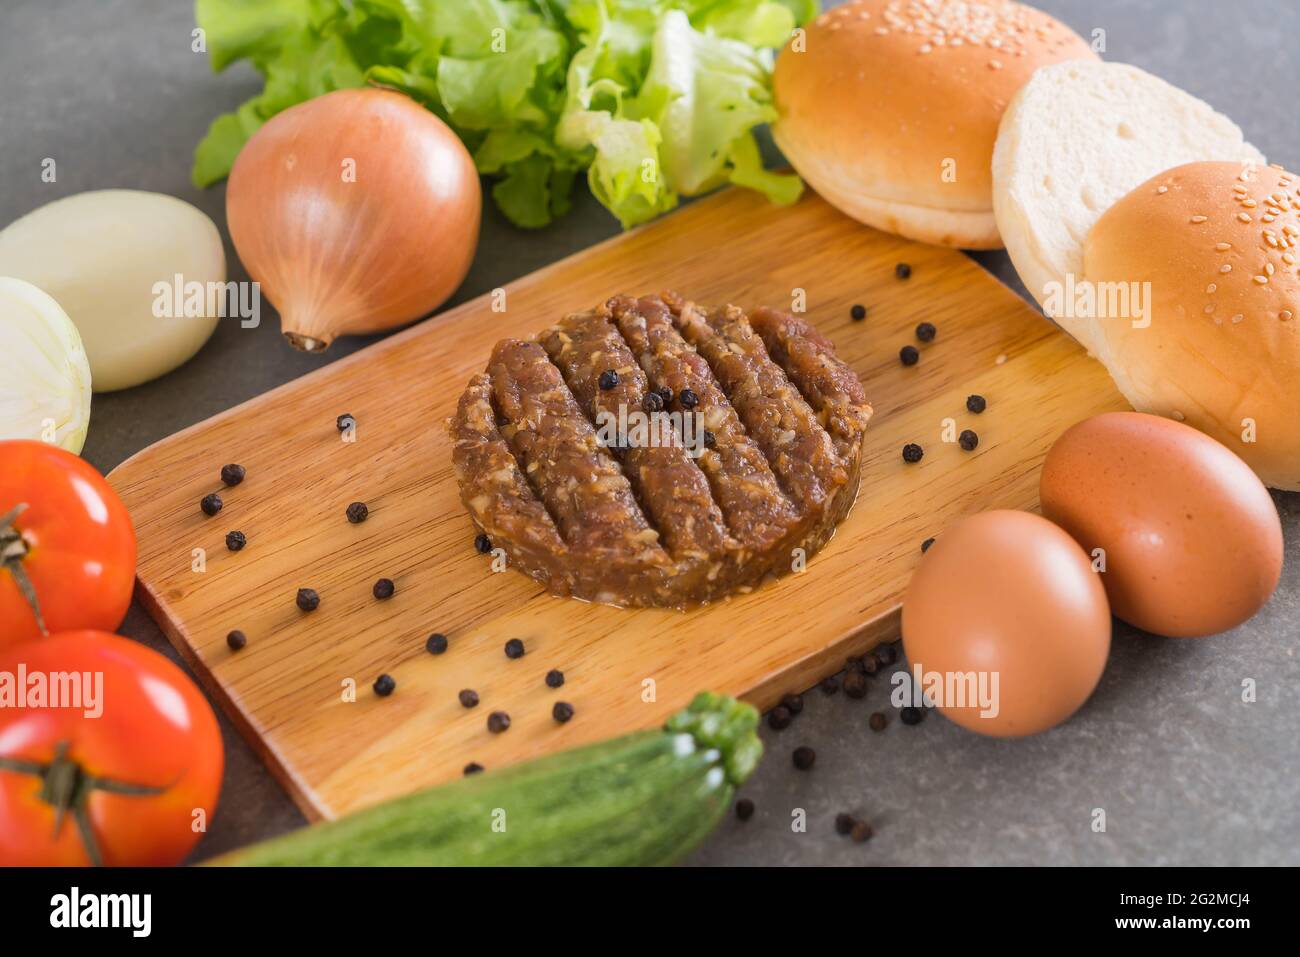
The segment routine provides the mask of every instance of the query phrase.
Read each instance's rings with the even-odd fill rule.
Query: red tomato
[[[0,441],[0,647],[43,633],[23,583],[29,582],[46,630],[52,633],[80,628],[112,631],[122,622],[131,598],[136,557],[136,538],[126,509],[114,491],[94,468],[73,454],[35,440]]]
[[[222,741],[212,708],[184,672],[161,655],[131,640],[100,631],[66,632],[0,650],[0,866],[71,866],[100,862],[112,866],[162,866],[178,864],[198,841],[215,811],[223,769]],[[55,687],[54,676],[77,674],[90,694],[35,700],[34,681]]]

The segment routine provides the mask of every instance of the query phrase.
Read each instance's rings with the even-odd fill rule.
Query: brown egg
[[[1115,615],[1157,635],[1192,637],[1223,632],[1249,619],[1263,606],[1279,581],[1284,554],[1280,520],[1270,494],[1248,466],[1224,445],[1188,426],[1162,417],[1134,412],[1099,414],[1068,429],[1051,448],[1041,472],[1040,495],[1044,515],[1067,530],[1104,570],[1101,577]]]
[[[1091,694],[1101,676],[1110,647],[1111,619],[1104,590],[1086,555],[1066,533],[1042,517],[1027,512],[996,510],[977,514],[944,531],[924,555],[902,602],[902,635],[906,656],[924,691],[933,689],[936,676],[942,683],[935,702],[947,717],[970,730],[997,737],[1025,736],[1046,730],[1071,716]]]

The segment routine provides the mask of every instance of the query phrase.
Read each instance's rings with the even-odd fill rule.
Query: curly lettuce
[[[271,115],[327,91],[373,83],[405,92],[447,122],[466,144],[503,215],[520,227],[541,228],[569,210],[575,181],[584,171],[592,194],[628,228],[674,207],[679,200],[730,183],[757,190],[776,202],[793,202],[803,188],[796,175],[765,170],[753,129],[774,119],[770,80],[774,49],[817,12],[816,0],[455,0],[196,0],[196,15],[215,71],[246,60],[264,77],[264,89],[237,109],[216,119],[195,151],[192,179],[200,187],[224,179],[243,145]]]

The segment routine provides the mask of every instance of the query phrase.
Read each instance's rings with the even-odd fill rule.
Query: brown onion
[[[273,117],[249,140],[235,161],[228,183],[227,218],[232,240],[247,271],[281,315],[281,330],[290,344],[305,351],[322,351],[339,335],[378,332],[422,317],[442,303],[462,281],[474,256],[480,221],[481,189],[472,158],[455,134],[435,115],[398,92],[370,88],[341,90],[301,103]]]

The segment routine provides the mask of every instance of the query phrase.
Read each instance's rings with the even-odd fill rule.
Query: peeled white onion
[[[78,331],[60,305],[44,291],[21,279],[0,276],[0,439],[31,439],[49,442],[78,455],[85,441],[91,405],[91,373]]]
[[[213,333],[225,302],[225,257],[220,234],[211,219],[192,205],[169,195],[131,190],[103,190],[77,194],[46,204],[0,231],[0,274],[26,279],[56,299],[78,328],[98,392],[129,388],[169,372],[193,356]],[[210,290],[221,292],[221,298],[189,293]]]

